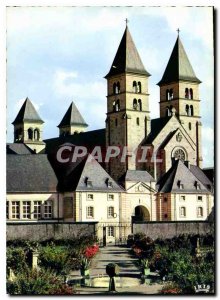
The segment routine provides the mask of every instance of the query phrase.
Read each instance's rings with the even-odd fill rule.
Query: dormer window
[[[113,186],[112,182],[108,177],[106,180],[106,184],[108,188],[112,188]]]
[[[91,188],[93,185],[92,184],[92,180],[91,180],[87,177],[85,180],[85,182],[86,186]]]
[[[197,190],[200,190],[201,189],[201,185],[196,181],[195,181],[194,185]]]
[[[180,182],[182,181],[180,180],[177,181],[177,187],[178,185],[179,189],[184,189],[184,184]]]

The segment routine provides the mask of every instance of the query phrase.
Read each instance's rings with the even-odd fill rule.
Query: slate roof
[[[126,173],[125,177],[125,181],[147,182],[151,182],[156,180],[146,171],[140,170],[128,170]]]
[[[146,75],[146,76],[150,76],[150,75],[146,70],[142,62],[138,52],[134,43],[131,35],[127,26],[124,32],[124,33],[117,51],[111,67],[109,73],[104,77],[107,78],[111,76],[117,75],[121,73],[128,72]]]
[[[39,123],[41,124],[45,122],[40,118],[40,117],[33,105],[29,99],[30,98],[26,98],[26,99],[17,115],[15,119],[12,123],[13,125],[18,124],[20,124],[26,122],[32,122]]]
[[[190,62],[188,58],[182,43],[179,37],[179,35],[176,41],[176,42],[169,60],[162,78],[158,84],[159,86],[165,84],[167,84],[173,82],[179,81],[179,80],[196,82],[197,83],[201,83],[201,81],[197,78]]]
[[[25,144],[23,143],[7,143],[6,152],[8,154],[32,154],[35,152]]]
[[[88,125],[85,121],[74,103],[75,102],[72,102],[68,109],[63,118],[58,126],[59,128],[64,126],[73,125],[80,125],[84,127],[87,127]]]
[[[206,175],[203,170],[199,168],[200,167],[194,165],[190,165],[190,169],[193,174],[205,185],[208,190],[212,191],[213,189],[213,185],[212,183]]]
[[[210,193],[207,189],[197,177],[186,166],[181,160],[176,160],[168,171],[168,172],[163,175],[159,180],[157,183],[157,188],[159,192],[164,193],[168,193],[172,192],[177,193],[193,193],[197,194],[200,193]],[[196,182],[200,185],[201,189],[197,190],[195,186],[195,182]],[[183,189],[180,189],[178,183],[184,184],[183,185]]]
[[[42,154],[32,155],[34,154],[26,155],[12,155],[7,155],[7,193],[15,192],[19,193],[24,192],[56,192],[58,181],[54,171],[46,155]]]
[[[76,162],[69,161],[69,162],[63,164],[56,161],[55,163],[56,158],[54,157],[50,160],[53,166],[57,176],[59,179],[59,191],[75,191],[73,190],[81,191],[91,191],[122,192],[123,190],[119,186],[102,167],[96,160],[92,159],[92,155],[88,155],[83,158],[78,159]],[[107,184],[107,180],[112,181],[112,187],[108,188]],[[87,187],[86,180],[92,181],[92,185]],[[89,161],[90,158],[93,161]]]
[[[88,148],[88,149],[92,149],[96,146],[106,147],[105,138],[105,129],[98,129],[100,130],[96,130],[78,133],[79,134],[70,135],[49,139],[43,140],[46,144],[45,153],[52,153],[56,152],[61,145],[67,143],[74,144],[72,145],[84,146]]]
[[[161,131],[168,122],[172,116],[168,117],[152,119],[151,122],[151,130],[150,134],[149,134],[144,142],[144,144],[151,144],[156,137]]]

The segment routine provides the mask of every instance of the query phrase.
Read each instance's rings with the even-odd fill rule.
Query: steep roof
[[[12,123],[13,125],[18,124],[19,124],[26,122],[30,122],[39,123],[41,124],[45,122],[40,118],[40,117],[36,110],[31,102],[28,97],[27,97],[14,121]]]
[[[73,190],[82,191],[95,191],[122,192],[123,190],[119,186],[110,176],[103,168],[91,155],[88,155],[79,159],[75,162],[70,161],[66,163],[62,163],[56,162],[55,166],[55,160],[51,161],[52,165],[53,165],[58,178],[59,178],[59,190],[64,191],[75,191]],[[112,186],[108,188],[107,181],[110,181],[112,184]],[[87,180],[91,181],[90,185],[87,184]]]
[[[7,192],[42,192],[56,192],[58,181],[54,171],[46,155],[42,154],[18,155],[12,155],[7,155]]]
[[[74,103],[75,102],[72,102],[68,109],[63,118],[58,126],[59,127],[74,125],[80,125],[84,127],[86,127],[88,126],[79,111]]]
[[[200,167],[194,165],[190,165],[190,169],[193,174],[204,184],[204,186],[211,191],[213,190],[213,184],[210,180],[206,175],[203,170],[199,168]]]
[[[127,26],[124,32],[124,33],[117,51],[111,67],[109,73],[104,77],[107,78],[111,76],[126,72],[142,74],[147,76],[151,76],[150,75],[146,70],[142,62],[131,35]]]
[[[156,180],[146,171],[140,170],[128,170],[126,173],[125,177],[125,181],[134,181],[139,182],[137,181],[146,182],[151,182]]]
[[[32,154],[35,152],[25,144],[23,143],[7,143],[7,145],[6,150],[7,154]]]
[[[189,81],[198,83],[202,82],[197,78],[190,62],[188,58],[182,43],[179,37],[179,35],[176,41],[176,42],[169,60],[162,78],[158,84],[159,86],[165,84],[167,84],[173,82],[180,81],[178,80]]]
[[[208,193],[209,191],[203,184],[181,160],[176,160],[168,171],[168,172],[163,175],[159,180],[157,183],[157,187],[159,192],[166,193],[174,192],[177,193]],[[195,185],[196,181],[200,186],[200,189],[198,190]],[[181,189],[180,190],[179,184],[183,184],[183,188]]]

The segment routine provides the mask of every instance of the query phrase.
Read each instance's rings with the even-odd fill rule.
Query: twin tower
[[[184,146],[184,141],[180,149],[184,154],[183,160],[187,160],[196,165],[201,166],[202,157],[201,154],[201,133],[200,110],[199,85],[201,82],[196,76],[179,37],[179,34],[162,78],[158,84],[160,88],[160,118],[155,120],[150,120],[149,102],[148,79],[150,75],[145,68],[142,62],[127,25],[116,54],[109,72],[105,77],[107,80],[107,108],[106,131],[106,140],[107,146],[112,146],[116,145],[122,147],[127,146],[128,150],[134,149],[143,145],[147,145],[155,150],[157,145],[153,143],[154,137],[164,131],[161,135],[161,143],[157,150],[161,150],[162,142],[169,138],[172,133],[180,127],[183,134],[188,139],[191,144],[191,149],[187,151]],[[117,158],[112,160],[108,167],[109,172],[114,178],[118,179],[128,170],[136,170],[142,168],[151,172],[154,167],[149,165],[142,166],[128,156],[126,162],[120,164]],[[178,120],[177,125],[173,123],[176,128],[165,127],[166,121],[173,117]],[[169,156],[170,163],[175,153],[168,149],[162,159],[167,160],[167,156]],[[156,173],[161,174],[167,171],[170,164],[166,162],[166,166],[160,165],[165,170]],[[155,136],[150,140],[148,136]],[[151,128],[153,124],[155,128]]]

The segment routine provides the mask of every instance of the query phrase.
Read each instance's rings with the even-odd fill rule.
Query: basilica
[[[107,82],[107,111],[105,128],[91,131],[86,130],[88,125],[73,101],[69,106],[62,120],[58,120],[59,136],[43,140],[43,121],[32,104],[30,98],[26,99],[12,124],[14,128],[14,142],[7,144],[7,223],[44,222],[98,222],[98,236],[102,236],[103,226],[107,231],[107,242],[113,242],[117,238],[126,236],[131,232],[132,222],[206,221],[212,212],[214,203],[213,194],[213,182],[206,175],[202,168],[202,146],[200,104],[199,86],[201,82],[197,77],[188,58],[179,35],[179,33],[166,67],[158,84],[160,91],[159,107],[161,112],[158,118],[151,120],[149,108],[150,97],[148,87],[149,72],[145,68],[127,25],[111,66],[105,77]],[[100,147],[102,154],[115,147],[126,152],[125,159],[121,159],[122,152],[112,158],[107,162],[97,160],[93,154],[96,147]],[[79,156],[74,161],[66,159],[75,148],[84,146],[88,151],[85,156]],[[148,159],[142,161],[132,157],[131,152],[135,150],[137,154],[144,146],[147,150],[146,155]],[[57,153],[62,147],[67,150],[62,153],[62,161],[57,160]],[[150,159],[153,154],[155,159]]]

